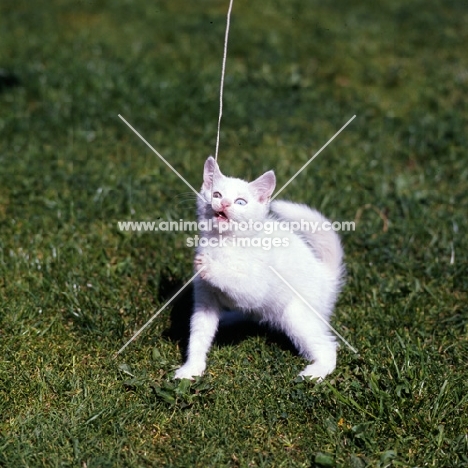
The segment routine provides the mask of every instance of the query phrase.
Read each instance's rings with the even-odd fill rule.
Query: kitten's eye
[[[239,198],[235,200],[235,204],[242,205],[246,205],[247,203],[247,201],[241,198]]]
[[[222,198],[222,194],[221,196],[220,192],[214,192],[212,196],[214,197],[212,198]]]

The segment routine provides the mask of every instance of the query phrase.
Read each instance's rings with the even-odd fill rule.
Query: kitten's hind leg
[[[219,324],[220,310],[218,302],[214,296],[206,291],[201,291],[200,284],[199,287],[195,287],[195,303],[194,312],[191,318],[190,327],[190,334],[187,359],[184,365],[177,370],[174,377],[176,379],[192,379],[203,374],[206,367],[206,357],[215,335]]]
[[[334,336],[330,334],[330,331],[323,321],[298,298],[294,298],[283,313],[281,323],[283,331],[287,334],[298,349],[301,355],[314,362],[304,369],[299,375],[300,377],[318,378],[320,382],[329,374],[333,372],[336,366],[336,352],[337,344]]]

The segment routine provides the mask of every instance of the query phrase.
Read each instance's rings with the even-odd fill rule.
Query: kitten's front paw
[[[195,270],[196,272],[200,272],[200,277],[205,280],[209,279],[210,276],[209,271],[210,259],[207,255],[199,253],[195,256],[194,263]]]
[[[194,378],[202,375],[206,367],[205,363],[196,364],[192,364],[186,363],[176,371],[174,379],[185,379],[194,380]]]
[[[315,363],[306,367],[299,375],[299,377],[311,379],[317,379],[317,383],[323,381],[326,376],[330,374],[334,370],[334,366],[327,365],[322,363]]]

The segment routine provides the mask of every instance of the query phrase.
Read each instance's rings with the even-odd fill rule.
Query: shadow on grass
[[[1,93],[9,88],[17,87],[21,84],[19,79],[15,74],[8,70],[1,68],[0,69],[0,93]]]
[[[260,336],[264,338],[268,344],[272,344],[277,346],[298,356],[298,351],[288,337],[283,333],[279,331],[271,329],[268,325],[258,323],[244,314],[230,311],[227,311],[223,313],[215,339],[214,345],[222,347],[225,346],[235,345],[253,336]],[[163,332],[163,336],[169,340],[178,342],[181,348],[184,360],[186,358],[190,329],[190,319],[193,309],[193,286],[190,285],[176,297],[172,303],[172,307],[170,316],[171,324],[169,328]],[[159,294],[162,302],[169,300],[183,286],[182,282],[172,280],[164,276],[160,281]]]

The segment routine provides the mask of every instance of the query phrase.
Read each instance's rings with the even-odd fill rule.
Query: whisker
[[[194,206],[197,199],[197,196],[190,192],[184,192],[179,194],[174,197],[177,206],[178,205],[189,203]]]

